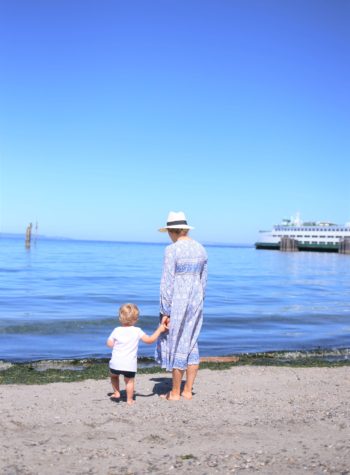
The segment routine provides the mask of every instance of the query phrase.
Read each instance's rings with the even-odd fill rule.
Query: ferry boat
[[[260,231],[258,240],[255,244],[255,249],[269,249],[293,251],[312,251],[333,252],[350,253],[350,222],[343,225],[338,225],[328,221],[320,222],[302,222],[298,214],[290,219],[285,219],[279,224],[273,226],[272,230],[268,231]]]

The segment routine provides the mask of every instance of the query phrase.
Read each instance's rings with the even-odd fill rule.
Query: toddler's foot
[[[116,390],[111,397],[114,398],[118,398],[119,400],[120,396],[120,392]]]
[[[127,400],[127,404],[130,405],[136,404],[134,403],[136,402],[132,399],[133,400]]]
[[[172,391],[171,391],[166,394],[164,394],[160,395],[160,398],[168,400],[175,401],[180,400],[180,396],[174,395],[173,395]]]

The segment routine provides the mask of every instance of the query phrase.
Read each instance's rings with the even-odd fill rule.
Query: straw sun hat
[[[194,229],[193,227],[188,225],[187,222],[184,212],[180,211],[178,212],[170,211],[168,215],[166,226],[159,229],[160,232],[167,232],[168,230],[175,229]]]

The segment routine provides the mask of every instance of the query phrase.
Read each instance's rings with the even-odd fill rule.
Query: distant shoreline
[[[160,246],[164,246],[168,244],[167,242],[138,241],[115,240],[105,239],[96,239],[76,238],[61,236],[48,236],[39,234],[38,236],[32,236],[33,243],[35,240],[40,241],[62,241],[77,242],[100,243],[127,244]],[[254,243],[237,243],[205,242],[204,240],[203,245],[209,247],[224,247],[247,248],[254,248]],[[6,233],[0,232],[0,238],[17,239],[21,239],[25,240],[25,233]]]

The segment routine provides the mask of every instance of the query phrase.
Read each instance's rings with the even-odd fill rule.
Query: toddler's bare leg
[[[126,387],[127,400],[127,404],[131,405],[135,402],[133,398],[134,398],[134,385],[135,387],[134,380],[136,378],[130,378],[124,377],[124,379]]]
[[[120,398],[120,392],[119,379],[119,375],[111,374],[110,373],[112,388],[113,386],[114,393],[111,397]]]

